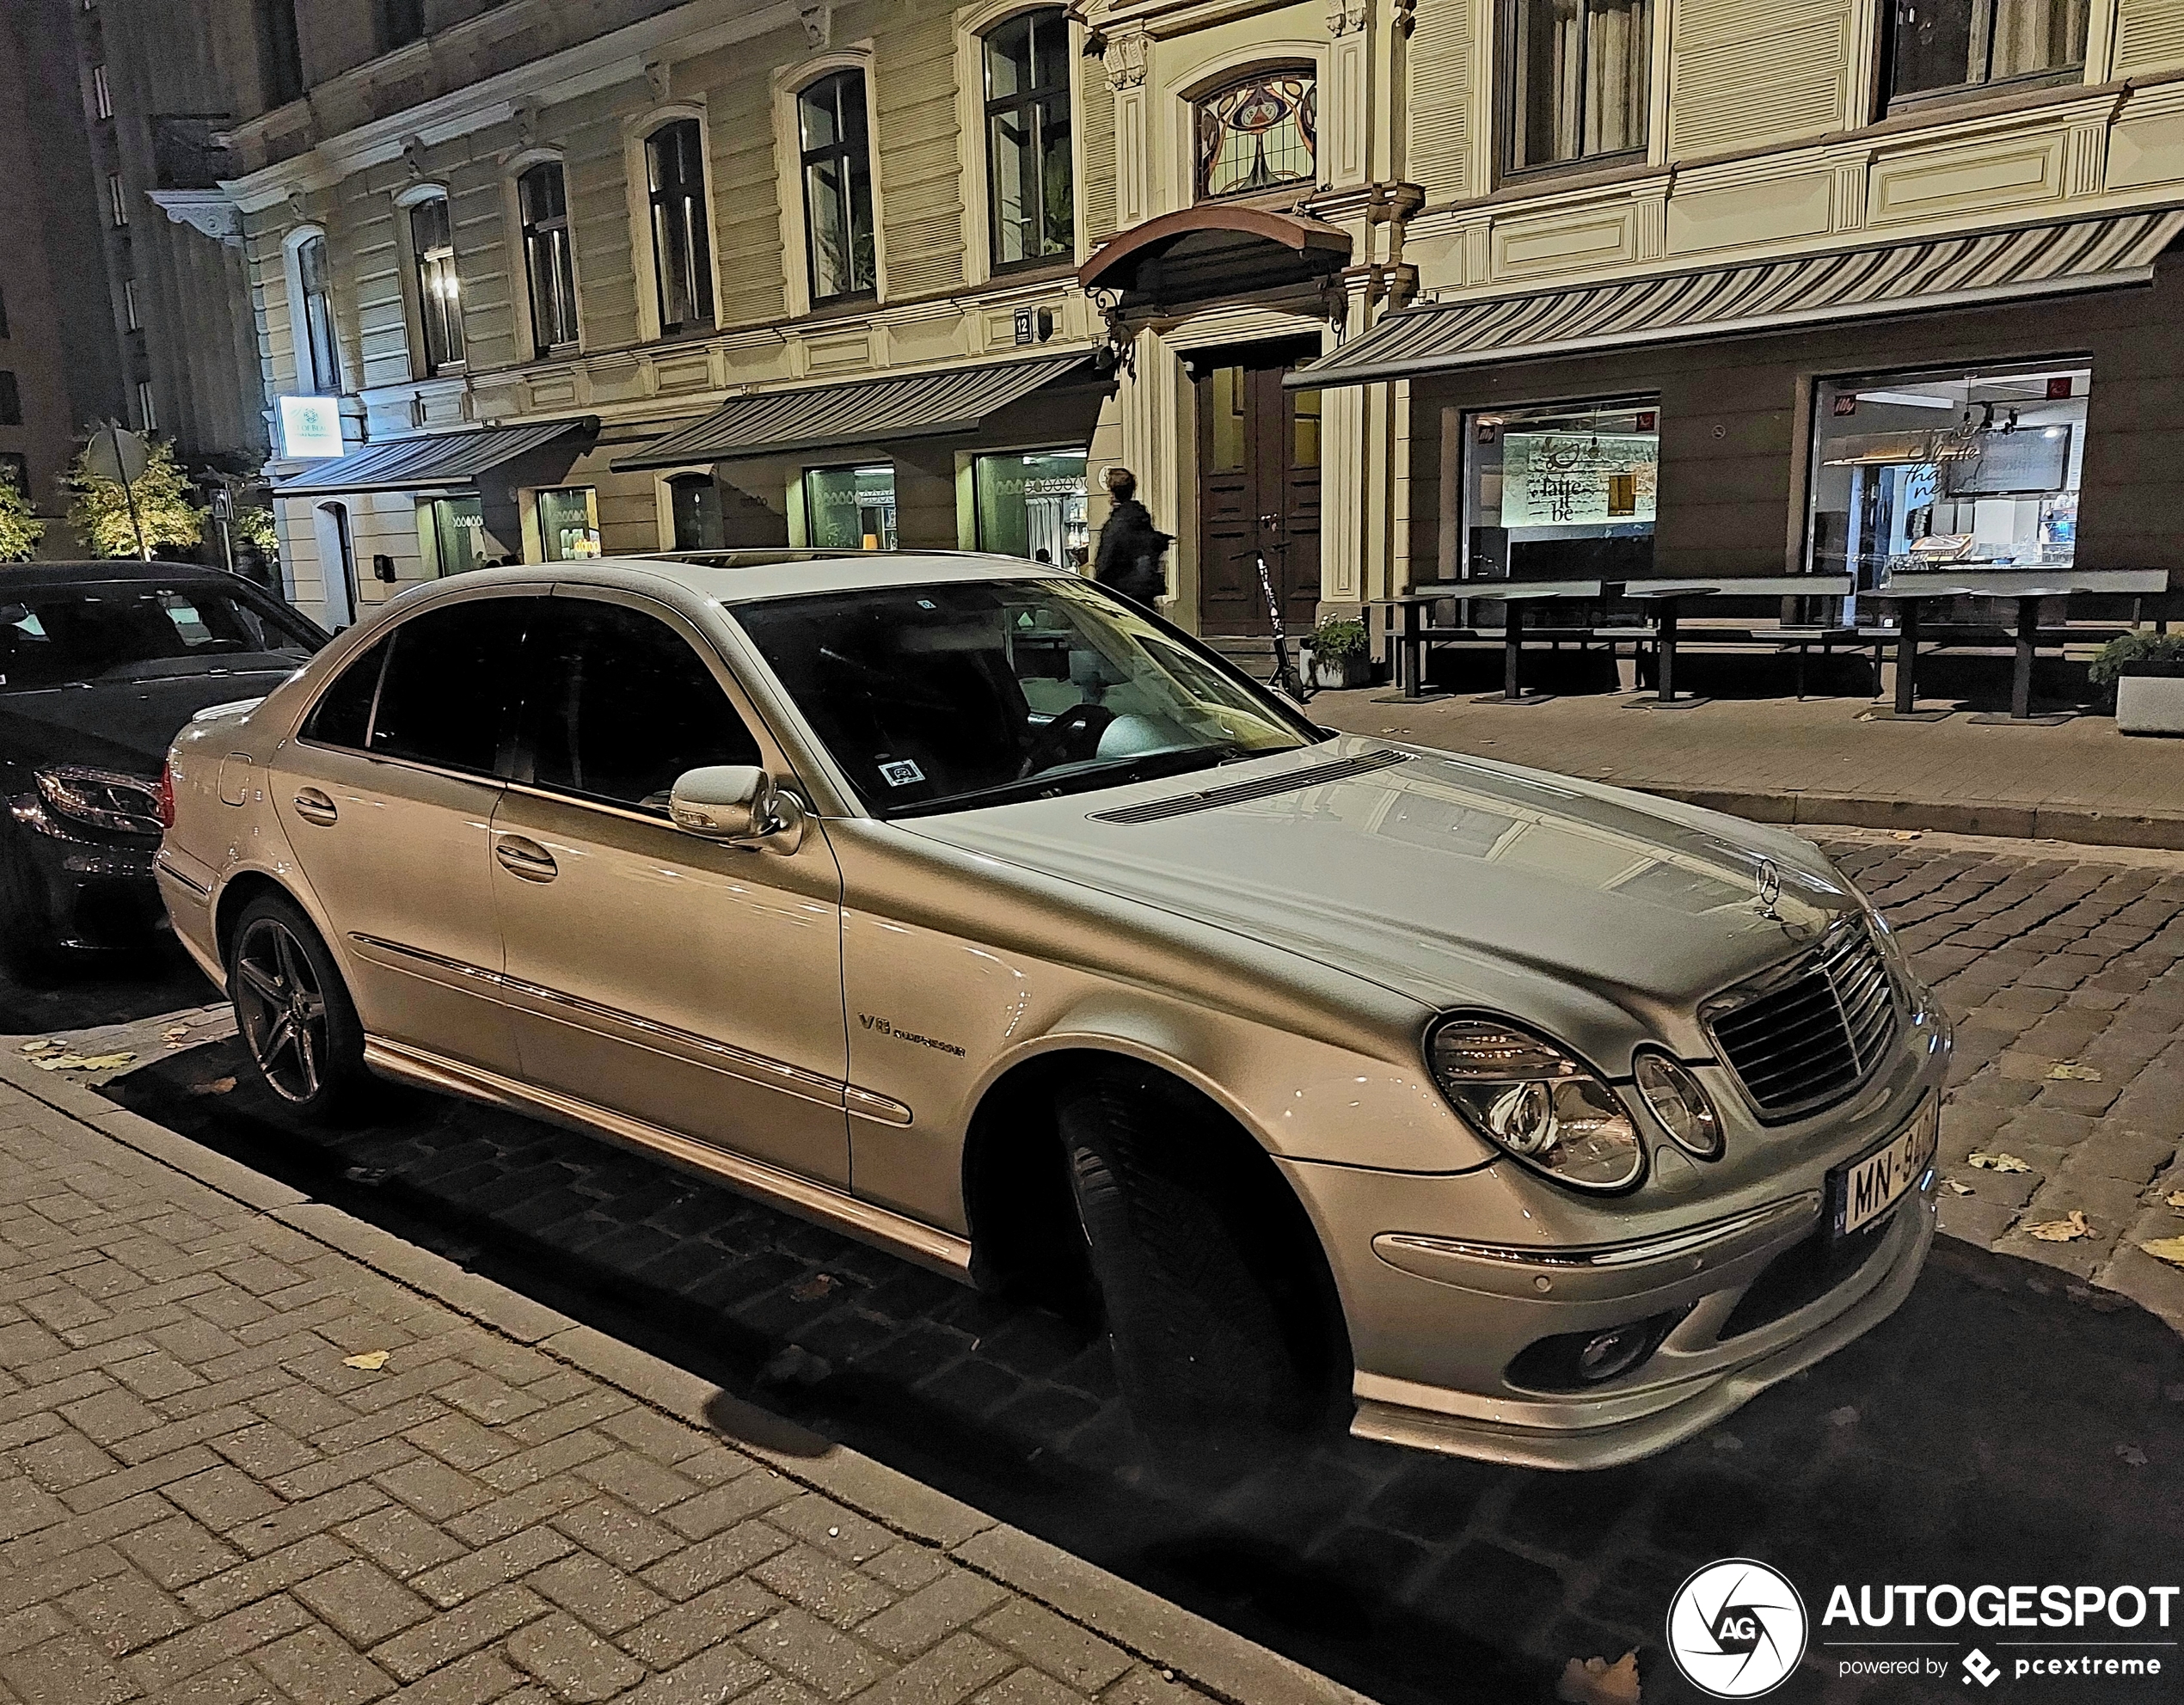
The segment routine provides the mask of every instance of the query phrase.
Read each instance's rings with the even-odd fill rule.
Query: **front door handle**
[[[525,837],[503,834],[497,840],[494,852],[499,862],[512,874],[532,882],[543,883],[554,880],[559,871],[555,862],[545,848]]]
[[[299,789],[293,800],[296,813],[308,822],[323,826],[334,823],[339,813],[332,799],[322,790],[312,787],[305,787]]]

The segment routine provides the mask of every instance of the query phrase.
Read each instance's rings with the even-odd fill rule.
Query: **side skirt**
[[[968,1241],[779,1168],[726,1151],[641,1119],[402,1044],[367,1036],[364,1060],[369,1069],[392,1080],[534,1116],[654,1156],[776,1207],[969,1285],[972,1248]]]

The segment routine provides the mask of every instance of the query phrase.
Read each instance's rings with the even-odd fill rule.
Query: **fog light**
[[[1719,1117],[1705,1091],[1691,1072],[1666,1054],[1649,1050],[1640,1052],[1634,1060],[1634,1077],[1645,1104],[1675,1142],[1692,1155],[1709,1160],[1719,1158],[1725,1144]]]
[[[1643,1322],[1599,1334],[1586,1341],[1577,1354],[1577,1371],[1579,1378],[1589,1383],[1603,1383],[1626,1372],[1647,1353],[1651,1346],[1650,1322]]]
[[[1505,1377],[1516,1389],[1545,1392],[1573,1392],[1608,1383],[1635,1371],[1657,1351],[1673,1328],[1691,1311],[1689,1304],[1653,1316],[1604,1329],[1557,1334],[1532,1343],[1511,1361]]]

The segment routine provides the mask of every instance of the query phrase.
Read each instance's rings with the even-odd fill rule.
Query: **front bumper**
[[[113,949],[141,947],[165,927],[166,915],[153,878],[154,844],[97,837],[56,819],[34,796],[9,801],[13,840],[20,869],[31,891],[28,898],[44,920],[44,935],[56,947],[75,949]]]

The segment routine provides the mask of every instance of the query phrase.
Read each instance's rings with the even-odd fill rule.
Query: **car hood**
[[[1547,978],[1582,987],[1628,1009],[1689,1016],[1696,998],[1787,957],[1860,902],[1814,848],[1782,832],[1635,793],[1489,762],[1347,735],[1302,751],[1166,781],[902,823],[911,832],[1241,933],[1443,1007],[1475,1002],[1512,1010],[1512,993]],[[1270,791],[1137,821],[1111,821],[1113,813],[1202,792]],[[1779,882],[1771,906],[1759,896]]]
[[[87,764],[149,778],[157,775],[175,734],[206,707],[264,696],[294,671],[295,664],[285,660],[276,666],[101,681],[52,689],[0,693],[0,757],[34,766],[61,762]]]

